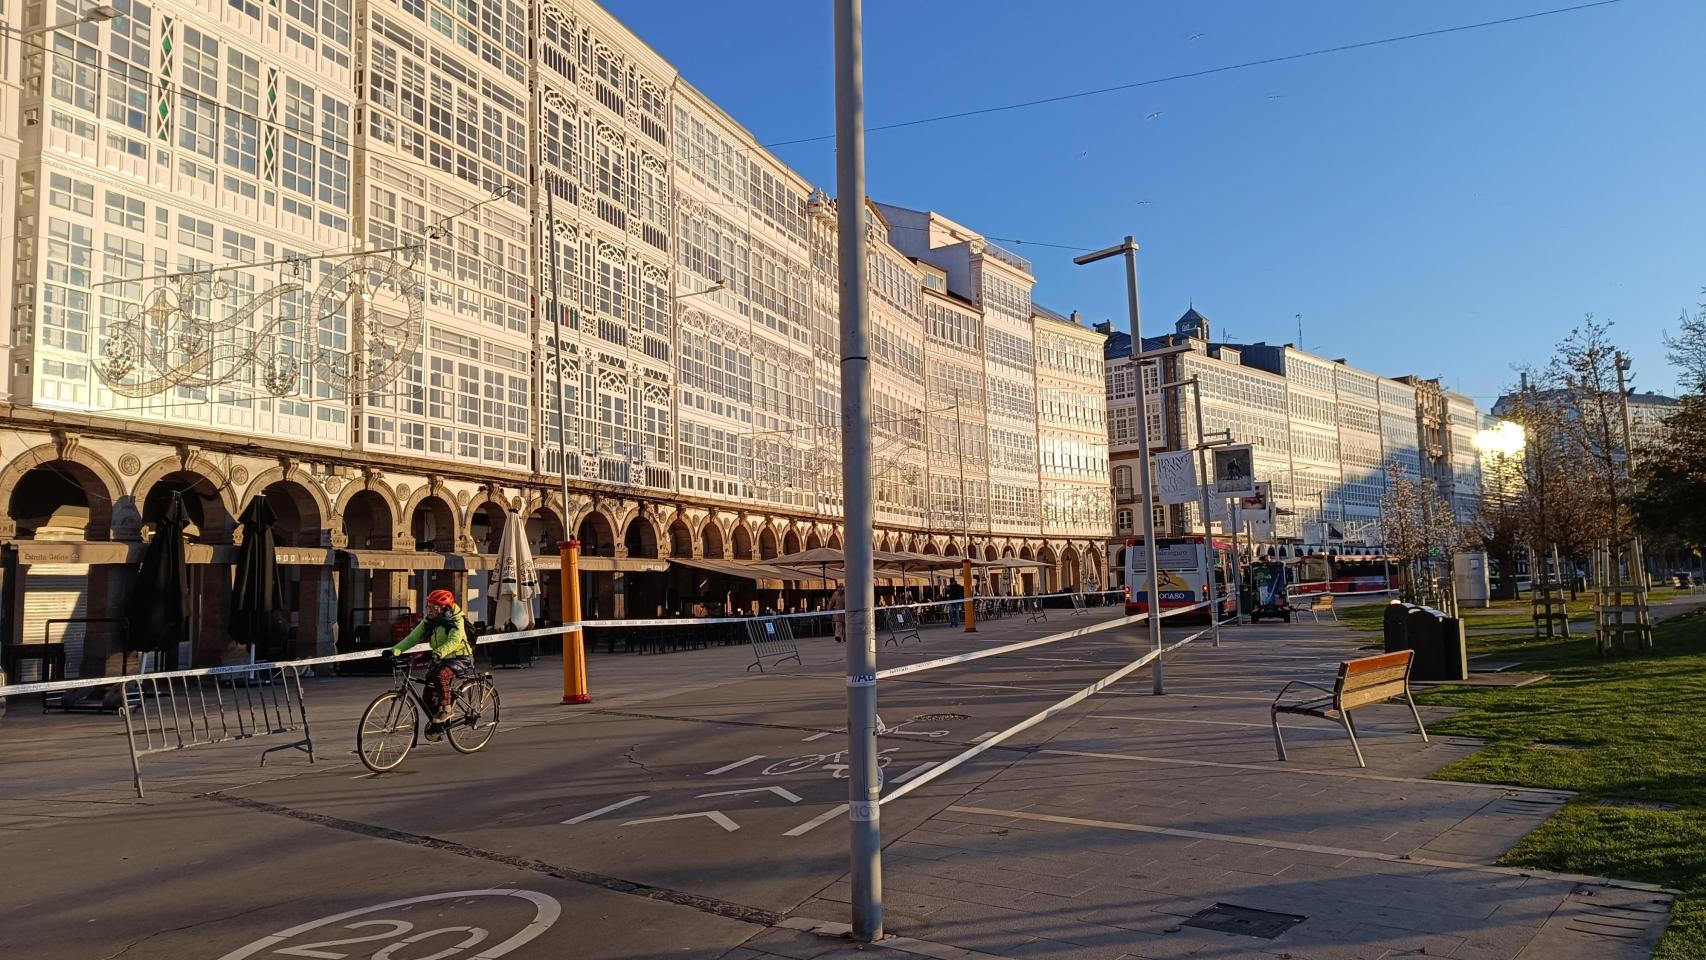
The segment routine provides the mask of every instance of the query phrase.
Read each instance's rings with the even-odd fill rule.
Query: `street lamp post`
[[[1147,425],[1147,394],[1142,367],[1143,343],[1141,329],[1136,259],[1138,245],[1133,237],[1127,235],[1119,245],[1073,258],[1076,265],[1086,265],[1116,256],[1124,256],[1126,268],[1128,308],[1132,356],[1135,363],[1138,441],[1142,457],[1139,470],[1145,547],[1145,560],[1148,576],[1147,605],[1147,624],[1152,646],[1155,651],[1153,693],[1159,695],[1164,694],[1158,572],[1158,561],[1153,508],[1154,504],[1150,466],[1151,453]]]

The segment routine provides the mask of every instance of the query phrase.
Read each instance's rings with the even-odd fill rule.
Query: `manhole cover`
[[[937,713],[922,715],[914,718],[912,722],[933,722],[954,721],[970,719],[969,715],[953,713]]]
[[[1305,917],[1218,903],[1185,921],[1183,925],[1220,932],[1266,939],[1274,939],[1305,920]]]

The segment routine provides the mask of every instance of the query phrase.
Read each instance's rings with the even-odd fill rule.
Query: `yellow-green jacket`
[[[463,628],[463,610],[458,606],[453,605],[438,616],[425,619],[391,649],[392,654],[399,654],[409,650],[424,641],[430,645],[433,656],[441,660],[457,657],[472,657],[473,651]]]

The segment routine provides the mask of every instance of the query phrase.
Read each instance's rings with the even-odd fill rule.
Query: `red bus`
[[[1399,588],[1399,568],[1384,556],[1337,556],[1325,554],[1314,554],[1294,561],[1295,582],[1294,593],[1325,593],[1343,594],[1367,592]]]
[[[1184,607],[1208,600],[1208,577],[1212,574],[1223,617],[1232,615],[1236,602],[1230,595],[1227,572],[1233,559],[1230,545],[1223,541],[1214,541],[1212,558],[1202,535],[1157,539],[1157,558],[1161,583],[1158,591],[1161,609]],[[1126,582],[1129,586],[1125,607],[1128,616],[1148,610],[1148,584],[1146,559],[1141,540],[1128,539],[1126,543]],[[1206,609],[1201,618],[1207,619]]]

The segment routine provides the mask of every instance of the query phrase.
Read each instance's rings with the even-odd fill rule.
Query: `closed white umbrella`
[[[517,512],[511,510],[501,537],[498,552],[496,600],[500,624],[513,623],[517,628],[526,629],[532,624],[531,602],[539,593],[539,583],[530,548],[523,534],[523,521]]]

